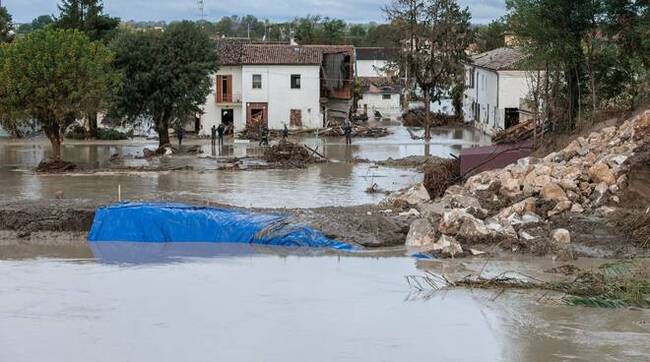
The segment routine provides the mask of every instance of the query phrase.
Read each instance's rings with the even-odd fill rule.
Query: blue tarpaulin
[[[267,213],[261,213],[221,208],[197,207],[183,204],[157,203],[123,203],[97,209],[92,228],[88,237],[90,242],[114,241],[161,243],[184,242],[242,243],[291,247],[308,247],[331,248],[342,250],[354,249],[353,245],[329,239],[320,232],[307,226],[291,223],[286,215]]]

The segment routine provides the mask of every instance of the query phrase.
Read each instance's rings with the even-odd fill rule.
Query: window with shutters
[[[233,101],[232,84],[232,75],[217,75],[216,84],[216,103],[228,103]]]

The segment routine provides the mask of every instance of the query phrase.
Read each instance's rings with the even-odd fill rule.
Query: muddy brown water
[[[293,170],[227,171],[215,171],[217,163],[213,156],[209,141],[194,140],[190,143],[203,145],[204,155],[197,157],[174,157],[149,161],[143,160],[127,160],[127,166],[174,167],[191,164],[193,171],[139,172],[105,172],[89,175],[81,172],[65,175],[36,175],[31,171],[51,150],[46,140],[0,141],[0,199],[47,199],[61,195],[65,198],[102,200],[107,202],[116,200],[119,184],[123,199],[188,199],[215,202],[237,206],[273,208],[290,207],[350,206],[379,202],[385,195],[365,193],[368,187],[375,184],[382,190],[394,191],[420,181],[423,175],[411,170],[381,167],[377,168],[370,164],[349,162],[356,158],[379,160],[425,154],[425,147],[422,141],[413,141],[404,127],[388,125],[394,132],[391,136],[377,139],[355,139],[352,147],[346,147],[343,139],[327,139],[308,137],[296,140],[316,148],[334,162]],[[141,155],[144,147],[155,148],[156,141],[136,140],[123,142],[67,142],[62,149],[64,159],[80,164],[84,169],[105,169],[112,154]],[[471,128],[436,129],[429,148],[431,154],[446,157],[450,154],[458,154],[461,148],[488,143],[490,138]],[[263,150],[254,143],[242,143],[229,140],[221,150],[215,149],[215,158],[229,157],[259,156]]]
[[[410,288],[403,277],[429,270],[462,273],[482,267],[483,262],[418,262],[408,257],[368,255],[329,255],[253,249],[249,247],[221,249],[210,246],[113,245],[92,251],[86,247],[74,252],[68,250],[66,259],[36,258],[28,253],[14,259],[0,261],[0,360],[16,362],[40,361],[231,361],[647,361],[650,357],[650,312],[637,310],[606,310],[571,307],[540,301],[543,292],[452,290],[421,296]],[[527,269],[536,261],[493,261],[484,271],[489,274],[525,265]],[[541,266],[552,265],[551,260],[539,260]]]
[[[398,249],[356,254],[253,248],[249,246],[222,247],[212,244],[189,245],[109,243],[98,249],[80,241],[37,245],[8,244],[0,247],[0,361],[52,361],[57,362],[112,361],[447,361],[650,361],[650,312],[637,310],[607,310],[570,307],[541,301],[543,292],[452,290],[426,295],[413,292],[403,277],[428,271],[463,274],[483,268],[483,261],[417,261]],[[417,181],[422,176],[412,171],[345,162],[357,157],[378,160],[424,154],[424,144],[410,140],[404,128],[395,128],[395,134],[384,139],[357,140],[351,149],[337,140],[303,139],[339,162],[296,170],[216,172],[210,158],[191,160],[196,170],[147,173],[45,176],[23,171],[35,166],[50,150],[44,141],[0,141],[0,199],[13,200],[51,198],[61,190],[64,197],[114,201],[117,184],[121,184],[124,198],[189,197],[244,206],[269,207],[309,207],[365,204],[383,198],[363,192],[371,181],[386,189],[397,189]],[[63,149],[66,159],[101,170],[112,153],[135,154],[154,142],[137,141],[116,143],[68,143]],[[443,156],[486,141],[485,137],[468,129],[438,130],[430,147],[431,154]],[[492,261],[485,270],[486,274],[518,269],[531,274],[553,264],[551,259]],[[227,143],[222,156],[254,155],[261,150],[251,145]],[[161,161],[187,163],[187,158]],[[203,148],[210,155],[209,144]]]

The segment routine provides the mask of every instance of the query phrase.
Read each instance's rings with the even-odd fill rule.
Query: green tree
[[[383,47],[400,47],[400,31],[397,27],[392,24],[381,24],[379,25],[370,27],[367,38],[366,42],[366,46]]]
[[[320,38],[321,40],[320,30],[321,32],[320,25],[322,18],[319,16],[307,15],[306,17],[296,18],[293,23],[294,35],[296,40],[301,44],[313,44],[317,43]]]
[[[437,102],[449,94],[449,90],[453,87],[459,74],[464,72],[463,63],[468,59],[465,50],[470,43],[472,37],[470,23],[471,16],[467,8],[461,9],[455,0],[393,0],[385,10],[387,17],[399,27],[401,36],[406,46],[400,48],[402,53],[399,62],[393,65],[407,71],[409,77],[421,92],[427,116],[425,123],[425,139],[430,140],[430,129],[431,125],[430,108],[432,102]]]
[[[103,14],[103,2],[100,0],[63,0],[59,6],[60,14],[55,23],[57,27],[65,29],[76,29],[82,31],[93,41],[100,41],[107,43],[114,35],[120,20]],[[98,129],[97,120],[97,112],[100,107],[101,102],[93,102],[98,106],[94,110],[90,103],[86,115],[88,122],[90,134],[96,138]],[[41,22],[48,22],[45,18]],[[113,71],[108,70],[110,75]]]
[[[54,23],[54,18],[50,15],[41,15],[34,19],[31,23],[31,29],[34,30],[38,30],[43,28],[50,24]]]
[[[116,91],[114,103],[116,113],[130,120],[135,120],[140,117],[150,117],[154,121],[159,137],[159,146],[169,144],[168,128],[176,121],[186,119],[199,113],[211,89],[211,75],[218,70],[218,62],[215,44],[201,28],[193,23],[185,21],[171,25],[163,32],[125,32],[119,35],[111,45],[117,55],[115,65],[122,75],[124,81]]]
[[[12,17],[9,13],[6,7],[0,5],[0,43],[5,42],[12,40],[13,36],[12,32],[13,30]]]
[[[478,47],[478,52],[485,52],[505,46],[505,35],[507,27],[504,21],[500,20],[496,20],[486,25],[480,25],[476,30],[475,40]]]
[[[554,128],[564,130],[569,130],[573,129],[576,119],[580,117],[581,111],[581,98],[585,90],[585,56],[583,52],[583,41],[591,26],[589,0],[576,0],[572,1],[556,0],[506,0],[508,11],[507,17],[510,28],[520,37],[525,40],[525,48],[529,54],[531,63],[546,68],[546,88],[544,97],[547,110],[546,118],[552,120]]]
[[[322,24],[322,38],[320,39],[320,43],[325,44],[343,44],[346,30],[346,23],[340,19],[336,19],[324,18]]]
[[[103,91],[104,85],[96,77],[98,69],[107,69],[113,60],[112,53],[100,43],[93,43],[83,33],[73,30],[61,30],[48,27],[28,34],[25,38],[0,48],[0,113],[9,114],[14,124],[21,124],[33,119],[39,123],[52,144],[52,159],[57,161],[61,159],[61,144],[64,130],[83,112],[93,95]]]
[[[89,38],[94,41],[97,40],[108,41],[114,35],[115,31],[119,24],[120,20],[109,16],[103,13],[103,0],[61,0],[59,7],[60,14],[56,21],[56,26],[65,29],[76,29],[86,33]]]
[[[356,46],[366,46],[367,31],[365,26],[359,24],[355,24],[349,26],[348,33],[347,37],[349,42]]]

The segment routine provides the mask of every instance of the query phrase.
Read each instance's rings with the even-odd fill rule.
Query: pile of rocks
[[[441,198],[420,203],[416,206],[422,217],[412,224],[406,242],[407,246],[427,250],[443,256],[478,254],[478,250],[470,249],[474,245],[500,245],[515,250],[527,249],[535,253],[566,252],[571,242],[571,234],[569,230],[551,228],[551,219],[574,214],[603,214],[620,203],[620,193],[625,187],[629,168],[628,159],[650,139],[650,110],[628,121],[618,127],[605,128],[586,137],[579,137],[561,151],[552,153],[542,159],[528,157],[502,169],[484,172],[470,178],[462,185],[450,186]],[[394,201],[400,198],[394,196],[388,199]]]

